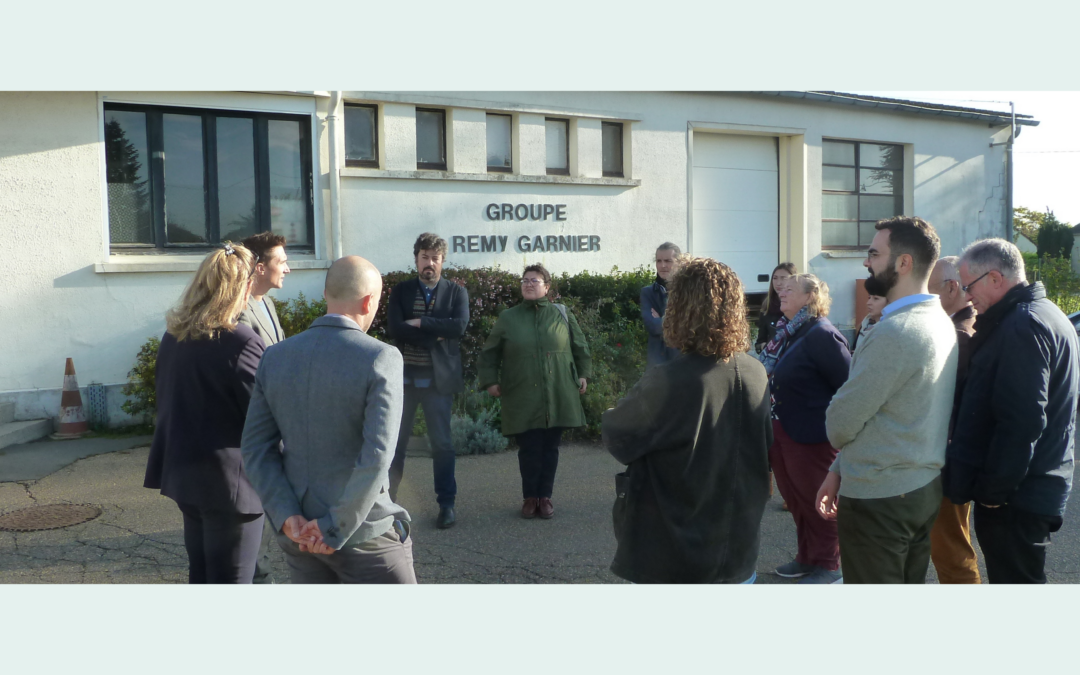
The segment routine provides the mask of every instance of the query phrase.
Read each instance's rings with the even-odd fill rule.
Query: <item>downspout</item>
[[[329,112],[327,119],[329,133],[330,193],[331,228],[332,234],[333,260],[343,257],[340,209],[339,201],[340,197],[340,176],[338,142],[339,110],[342,97],[342,91],[332,91],[329,104]]]
[[[1014,140],[1017,135],[1017,131],[1014,102],[1010,101],[1011,121],[1010,135],[1006,147],[1006,160],[1007,168],[1006,185],[1007,199],[1006,240],[1015,242],[1016,236],[1014,228],[1013,216],[1014,212],[1013,197],[1013,174],[1014,170],[1013,155],[1013,148]]]

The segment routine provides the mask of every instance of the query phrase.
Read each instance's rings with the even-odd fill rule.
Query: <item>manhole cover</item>
[[[102,512],[100,508],[90,505],[64,504],[52,504],[25,508],[0,515],[0,530],[22,532],[56,529],[83,523],[98,517]]]

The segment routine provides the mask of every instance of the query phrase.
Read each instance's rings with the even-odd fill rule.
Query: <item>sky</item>
[[[1042,211],[1049,207],[1061,221],[1075,225],[1080,223],[1080,133],[1077,128],[1077,119],[1080,114],[1080,92],[1040,91],[861,91],[857,93],[1008,112],[1010,100],[1015,103],[1017,114],[1031,115],[1041,123],[1035,127],[1023,127],[1014,144],[1014,206]]]

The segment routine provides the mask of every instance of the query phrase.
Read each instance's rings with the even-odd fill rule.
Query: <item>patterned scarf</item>
[[[777,362],[788,344],[789,339],[809,320],[813,318],[809,315],[807,307],[803,306],[793,318],[789,320],[785,317],[781,317],[777,322],[775,335],[772,339],[758,355],[758,359],[764,364],[767,374],[771,377]]]

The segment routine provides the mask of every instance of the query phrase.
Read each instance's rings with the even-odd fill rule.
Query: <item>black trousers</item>
[[[522,481],[522,498],[551,498],[558,464],[560,442],[563,428],[556,427],[543,429],[532,429],[517,435],[519,467]]]
[[[184,518],[184,540],[189,559],[189,584],[248,584],[252,582],[262,536],[264,515],[217,511],[177,502]]]
[[[1045,565],[1046,552],[1050,542],[1050,533],[1058,530],[1063,522],[1061,517],[1037,514],[1021,510],[1005,505],[995,508],[988,508],[976,503],[974,509],[974,522],[975,532],[986,563],[988,581],[992,584],[1046,584]]]

